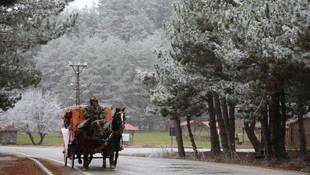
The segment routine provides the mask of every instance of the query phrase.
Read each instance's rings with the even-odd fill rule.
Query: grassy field
[[[134,133],[134,135],[133,144],[148,145],[171,145],[171,137],[168,132],[155,132],[151,133]],[[42,145],[58,145],[63,143],[63,139],[61,134],[59,133],[57,134],[50,134],[46,135],[43,141]],[[31,141],[28,135],[26,134],[18,134],[17,140],[17,144],[20,145],[32,145]],[[208,148],[210,147],[210,141],[203,141],[196,139],[195,141],[197,147],[201,147]],[[184,146],[191,146],[191,142],[187,139],[183,138]],[[39,135],[33,134],[36,144],[39,140]],[[173,145],[176,145],[176,138],[174,135],[173,140]],[[246,138],[246,142],[248,141],[247,137],[244,138]],[[240,140],[241,142],[241,136],[239,136]],[[185,136],[188,133],[184,133]]]
[[[171,137],[168,132],[157,132],[155,133],[135,133],[134,135],[133,144],[138,144],[155,145],[171,145]],[[208,141],[203,141],[195,140],[196,146],[199,147],[210,147],[210,142]],[[184,146],[191,146],[191,142],[188,140],[183,138]],[[176,145],[176,138],[174,135],[173,140],[173,145]]]
[[[59,143],[63,143],[63,139],[61,134],[60,133],[58,134],[49,134],[45,136],[43,141],[42,145],[45,145],[54,143],[59,144]],[[20,145],[32,145],[31,141],[28,135],[26,134],[18,134],[17,139],[17,144]],[[34,134],[33,136],[36,143],[38,143],[40,139],[40,138],[38,134]]]

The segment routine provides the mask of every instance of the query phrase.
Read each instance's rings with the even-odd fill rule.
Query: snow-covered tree
[[[36,70],[34,64],[28,63],[32,61],[24,59],[22,54],[30,48],[42,44],[46,44],[47,42],[64,34],[74,23],[76,16],[74,15],[68,18],[67,21],[56,22],[53,18],[61,13],[70,0],[66,1],[62,0],[57,1],[39,0],[41,1],[33,0],[15,0],[13,1],[1,1],[0,4],[0,76],[1,79],[0,84],[0,107],[2,110],[6,110],[14,105],[19,99],[18,91],[29,86],[35,86],[39,83],[41,76],[40,72]]]
[[[140,121],[146,121],[152,118],[151,115],[145,115],[146,109],[150,102],[142,96],[144,91],[143,86],[136,78],[136,69],[149,70],[153,69],[153,65],[157,62],[156,55],[153,54],[153,50],[160,49],[167,46],[167,42],[165,34],[160,28],[164,19],[169,19],[172,13],[172,0],[140,1],[129,1],[124,4],[121,0],[112,0],[110,1],[99,1],[99,7],[92,9],[84,9],[80,11],[74,27],[71,32],[67,32],[64,36],[49,42],[40,49],[34,56],[38,68],[42,73],[42,80],[38,86],[44,90],[50,90],[56,93],[64,106],[74,105],[76,76],[68,64],[70,62],[88,62],[87,66],[80,75],[81,85],[81,104],[87,104],[91,96],[96,95],[99,99],[100,103],[116,106],[126,106],[128,116],[134,124]]]
[[[168,56],[166,55],[161,54],[160,63],[156,67],[156,72],[152,73],[146,72],[139,72],[140,77],[142,81],[147,87],[150,100],[157,108],[160,113],[165,117],[170,117],[170,119],[174,121],[174,125],[176,129],[176,136],[178,147],[179,153],[179,157],[185,157],[185,154],[183,145],[182,134],[180,124],[181,117],[185,117],[189,121],[193,117],[200,117],[204,111],[204,105],[203,101],[199,98],[203,85],[202,83],[204,82],[201,77],[194,74],[190,74],[184,70],[183,66],[179,65]],[[193,147],[198,159],[198,154],[194,140],[192,134],[190,135]],[[189,133],[191,134],[191,131],[189,127]]]
[[[214,106],[216,116],[221,129],[221,137],[223,149],[226,155],[228,155],[228,151],[234,151],[234,125],[234,116],[228,116],[227,105],[227,100],[230,108],[234,108],[236,97],[233,96],[235,83],[232,83],[231,76],[224,71],[225,63],[215,55],[216,46],[220,44],[224,38],[219,33],[218,28],[221,16],[229,6],[221,1],[186,0],[183,4],[176,4],[175,7],[176,16],[171,23],[166,24],[165,28],[171,41],[172,48],[170,54],[173,59],[184,66],[188,72],[195,73],[202,77],[205,80],[204,87],[205,94],[202,95],[207,99],[205,96],[208,92],[213,92],[208,94],[215,97],[219,96],[218,100],[223,99],[221,103],[214,103],[220,106]],[[211,150],[218,150],[213,152],[218,152],[221,150],[216,146],[212,145],[218,145],[217,135],[214,122],[214,126],[211,131],[211,146]],[[222,105],[224,111],[222,116],[221,107]],[[213,100],[207,100],[213,104]],[[210,121],[212,117],[216,117],[214,116],[210,115]],[[215,112],[209,112],[209,114],[213,114]],[[228,121],[229,117],[233,119]],[[209,108],[210,111],[213,108]],[[233,115],[235,113],[229,113]]]
[[[277,1],[253,1],[240,1],[237,6],[228,8],[226,12],[222,14],[221,22],[218,28],[222,36],[226,39],[217,46],[216,54],[221,60],[229,65],[227,71],[239,78],[239,81],[248,81],[255,95],[256,99],[262,102],[258,108],[265,112],[261,116],[265,145],[267,146],[268,158],[274,157],[279,158],[286,156],[285,147],[285,130],[287,117],[287,102],[296,103],[299,101],[292,102],[292,98],[288,99],[287,91],[288,87],[292,87],[292,81],[301,80],[301,72],[308,72],[309,66],[309,44],[310,8],[309,1],[305,0],[295,1],[291,0]],[[270,112],[267,111],[267,105]],[[304,84],[300,82],[296,84]],[[299,105],[304,106],[304,104]]]
[[[221,98],[228,98],[231,102],[244,103],[238,106],[239,110],[248,116],[245,121],[253,123],[255,117],[267,104],[271,110],[267,118],[260,112],[261,120],[270,121],[269,126],[264,125],[265,142],[268,146],[269,153],[277,158],[286,156],[284,143],[285,139],[285,122],[287,118],[286,106],[288,101],[285,94],[286,87],[293,87],[291,83],[302,79],[301,72],[307,72],[309,59],[309,1],[303,0],[298,1],[288,0],[279,2],[271,1],[241,1],[235,2],[231,1],[187,0],[175,7],[177,16],[166,28],[171,40],[172,50],[171,54],[172,58],[185,66],[191,72],[199,73],[206,78],[207,90],[213,90],[219,93]],[[287,71],[291,69],[300,73]],[[294,102],[291,97],[289,103]],[[271,139],[267,139],[269,132]],[[296,83],[302,86],[302,82]],[[297,87],[294,92],[298,93]],[[217,116],[222,115],[218,112]]]
[[[155,29],[154,25],[150,19],[148,18],[146,9],[139,6],[140,2],[135,0],[129,0],[125,3],[120,0],[114,0],[108,1],[100,0],[98,7],[99,14],[103,17],[99,26],[101,30],[105,30],[107,34],[111,34],[120,38],[124,40],[128,41],[134,38],[138,39],[142,39],[149,35]]]
[[[61,127],[62,123],[61,115],[63,114],[63,111],[60,106],[61,106],[57,97],[57,96],[49,91],[42,92],[42,90],[34,89],[30,89],[22,93],[22,99],[16,103],[15,107],[2,114],[0,118],[7,118],[7,124],[13,125],[14,127],[19,128],[21,132],[25,132],[29,137],[34,145],[38,144],[39,145],[41,144],[46,134],[58,132]],[[36,143],[34,139],[33,134],[40,134],[40,140]]]

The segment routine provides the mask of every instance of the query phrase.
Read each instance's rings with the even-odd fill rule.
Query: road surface
[[[176,159],[168,159],[144,157],[137,157],[120,155],[118,162],[117,168],[113,170],[109,168],[105,169],[101,168],[102,163],[102,159],[93,159],[90,165],[90,169],[86,171],[81,171],[82,165],[78,164],[76,159],[75,162],[75,167],[81,174],[92,175],[106,174],[117,175],[180,175],[197,174],[204,175],[202,174],[211,175],[249,175],[247,174],[256,175],[297,175],[303,173],[299,173],[290,171],[281,171],[256,167],[246,166],[200,161],[196,161]],[[64,166],[63,161],[62,147],[37,147],[29,146],[25,147],[17,146],[0,146],[0,153],[22,154],[26,156],[43,158],[58,162],[60,166]],[[135,152],[140,154],[144,152],[147,154],[159,154],[162,150],[158,149],[132,148],[126,148],[119,153],[129,155]],[[101,154],[94,154],[98,157]],[[69,167],[71,162],[69,160]]]

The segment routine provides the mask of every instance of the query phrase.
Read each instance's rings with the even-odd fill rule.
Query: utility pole
[[[75,87],[76,93],[76,105],[80,105],[80,76],[79,78],[80,74],[85,67],[87,67],[87,62],[82,63],[78,62],[79,63],[74,64],[71,62],[69,62],[69,66],[71,66],[72,67],[74,71],[77,76],[76,83],[76,89]]]

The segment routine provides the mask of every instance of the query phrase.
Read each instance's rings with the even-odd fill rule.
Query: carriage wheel
[[[63,151],[64,159],[64,165],[67,166],[68,152],[69,151],[64,149]]]
[[[67,162],[68,156],[67,158],[67,153],[65,153],[64,156],[64,165],[67,166]]]
[[[70,155],[72,156],[71,163],[71,167],[74,168],[74,164],[75,154]]]

